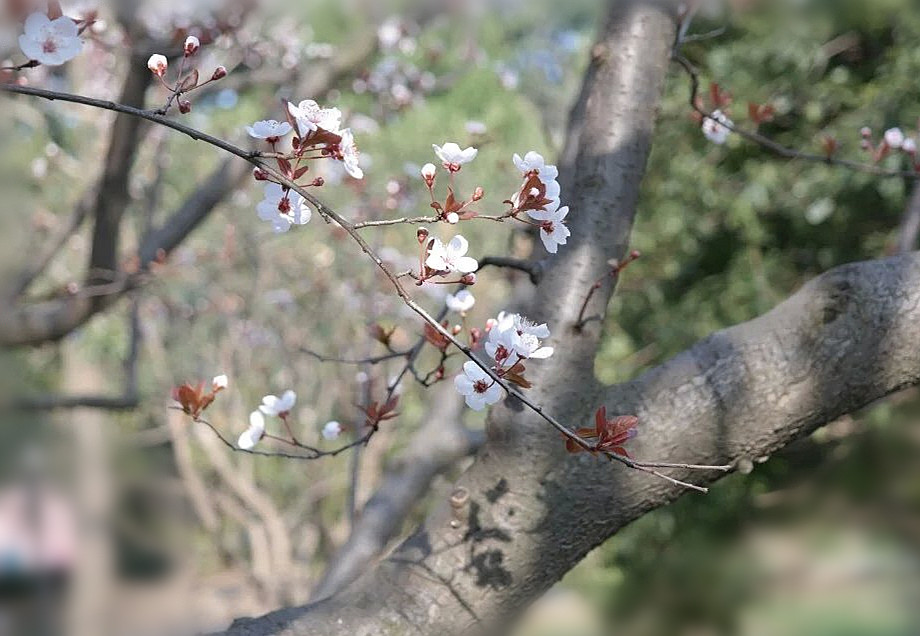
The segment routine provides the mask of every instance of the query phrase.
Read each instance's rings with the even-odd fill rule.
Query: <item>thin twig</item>
[[[539,283],[543,272],[543,267],[541,262],[498,256],[490,256],[479,260],[479,271],[486,267],[490,266],[504,268],[514,269],[528,274],[531,283],[535,285]]]
[[[791,160],[797,160],[836,166],[881,177],[895,177],[909,179],[919,179],[920,175],[916,170],[907,170],[887,169],[875,164],[865,163],[853,160],[838,158],[828,154],[819,154],[804,152],[797,149],[785,146],[757,132],[744,129],[732,123],[713,117],[713,113],[701,107],[697,101],[700,87],[700,75],[698,69],[685,57],[681,54],[677,45],[673,52],[672,59],[683,68],[690,78],[691,87],[689,101],[691,108],[702,117],[717,120],[723,126],[747,140],[757,144],[779,157]]]

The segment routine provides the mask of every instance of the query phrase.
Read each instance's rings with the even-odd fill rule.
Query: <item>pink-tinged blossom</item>
[[[474,410],[481,411],[487,406],[492,405],[500,401],[503,396],[503,388],[473,361],[469,361],[464,364],[463,373],[455,377],[455,387],[460,394],[464,396],[466,404]]]
[[[304,225],[310,221],[312,213],[303,197],[299,194],[291,190],[287,190],[278,184],[269,182],[265,187],[265,198],[257,205],[257,213],[260,220],[271,222],[274,233],[285,233],[294,225]]]
[[[287,390],[279,397],[272,395],[268,395],[263,398],[259,410],[264,414],[269,416],[286,417],[296,404],[296,393],[292,390]]]
[[[450,294],[445,298],[446,306],[452,311],[463,314],[468,312],[474,307],[476,300],[472,293],[465,289],[458,292],[455,294]]]
[[[19,44],[23,54],[31,60],[37,61],[48,66],[59,66],[73,59],[82,51],[83,41],[79,36],[79,28],[74,20],[63,15],[51,21],[45,13],[33,13],[25,21],[24,32],[19,38]]]
[[[559,173],[556,166],[546,164],[544,157],[535,151],[531,151],[526,153],[523,158],[517,154],[513,154],[513,161],[515,165],[521,172],[524,177],[535,172],[543,183],[548,183],[557,179]]]
[[[238,440],[237,444],[240,449],[248,451],[252,450],[264,436],[265,432],[265,423],[263,415],[258,411],[253,411],[249,417],[250,426],[241,434]]]
[[[478,261],[465,255],[469,248],[469,243],[463,236],[457,235],[446,245],[436,238],[432,242],[425,264],[429,268],[437,272],[458,272],[464,274],[475,272],[479,267]]]
[[[708,140],[717,145],[722,145],[726,143],[731,132],[730,128],[733,124],[732,120],[727,117],[721,110],[715,110],[708,116],[704,117],[701,128],[704,134]]]
[[[499,366],[506,367],[512,366],[521,359],[545,359],[551,357],[554,352],[554,348],[542,346],[541,340],[550,337],[550,330],[546,324],[537,324],[518,314],[509,314],[502,312],[497,318],[490,322],[489,337],[485,345],[486,352],[494,359]]]
[[[322,435],[326,440],[336,440],[341,434],[343,430],[341,424],[337,421],[330,421],[323,426]]]
[[[444,168],[452,172],[459,172],[462,166],[471,162],[475,159],[478,153],[477,149],[473,147],[468,147],[462,150],[459,145],[452,142],[443,144],[443,146],[433,145],[433,149],[436,155],[442,162]]]
[[[558,250],[558,245],[565,245],[571,233],[564,221],[569,211],[568,205],[557,209],[537,210],[529,210],[528,215],[533,219],[541,222],[540,231],[540,237],[547,251],[552,254],[556,254]]]
[[[296,106],[289,102],[288,107],[291,116],[295,119],[301,137],[305,137],[311,133],[321,129],[334,134],[339,134],[341,126],[342,114],[338,108],[322,108],[313,100],[303,100]]]
[[[190,57],[196,54],[200,48],[200,40],[195,36],[191,35],[186,38],[184,45],[184,53],[186,57]]]
[[[155,75],[162,78],[166,73],[168,69],[168,60],[163,54],[154,54],[149,57],[147,65],[149,70]]]
[[[355,179],[363,179],[364,175],[363,169],[360,166],[360,154],[356,145],[353,134],[350,128],[346,128],[340,132],[341,140],[340,146],[343,164],[346,172]]]
[[[905,140],[905,136],[903,132],[900,128],[890,128],[884,134],[884,140],[887,146],[895,150],[901,149]]]
[[[248,133],[251,137],[258,139],[263,139],[271,143],[275,143],[292,131],[292,126],[286,122],[281,122],[274,120],[262,120],[254,123],[250,126],[245,127]]]

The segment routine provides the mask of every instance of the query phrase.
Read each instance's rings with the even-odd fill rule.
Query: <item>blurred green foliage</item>
[[[913,393],[819,432],[745,475],[724,479],[708,497],[689,496],[636,522],[594,553],[564,581],[604,612],[610,634],[920,634],[910,584],[889,594],[886,577],[866,595],[874,604],[867,614],[843,592],[824,601],[770,596],[769,565],[752,547],[751,536],[818,518],[830,534],[842,522],[872,531],[869,551],[907,562],[919,543],[914,523],[920,503],[914,424],[920,407]],[[838,264],[890,254],[912,184],[821,165],[785,162],[735,137],[724,147],[711,146],[688,115],[688,80],[675,65],[667,88],[632,244],[645,256],[624,275],[606,325],[608,334],[596,363],[597,375],[609,383],[631,378],[715,331],[769,310],[812,276]],[[147,398],[139,413],[116,418],[129,433],[161,425],[168,387],[178,382],[229,371],[234,388],[213,409],[214,422],[234,438],[263,393],[295,386],[301,395],[296,424],[311,442],[326,419],[354,420],[356,368],[325,365],[295,352],[302,346],[341,356],[362,356],[371,350],[366,323],[402,324],[400,343],[410,343],[418,332],[349,245],[316,218],[305,231],[274,238],[254,216],[259,187],[248,184],[196,232],[149,288],[142,304],[146,348],[140,388]],[[356,94],[347,80],[335,90],[335,101],[352,115],[370,115],[381,128],[357,136],[371,162],[365,184],[326,188],[325,197],[352,217],[426,213],[424,193],[412,167],[433,160],[430,143],[477,141],[481,156],[462,176],[461,189],[482,185],[494,207],[517,186],[509,155],[534,149],[553,155],[563,139],[565,116],[579,83],[602,4],[593,0],[497,2],[485,18],[432,20],[419,35],[417,50],[398,54],[402,62],[435,73],[439,87],[407,109],[384,109],[370,93]],[[844,156],[859,156],[859,128],[900,126],[915,133],[920,92],[920,13],[910,0],[767,2],[749,12],[696,21],[694,33],[727,26],[723,35],[686,45],[686,56],[734,96],[733,120],[746,126],[746,102],[772,103],[779,113],[761,131],[789,146],[816,151],[824,134],[838,138]],[[92,114],[44,104],[17,111],[0,178],[30,172],[20,158],[49,155],[48,139],[57,143],[48,177],[18,180],[17,195],[61,221],[79,196],[79,160],[105,152]],[[163,219],[217,164],[218,156],[188,139],[155,133],[144,139],[129,217],[129,242]],[[294,531],[316,520],[329,527],[344,516],[347,466],[242,460],[238,467],[268,492]],[[278,115],[278,97],[285,89],[258,88],[240,95],[232,109],[207,101],[191,115],[191,124],[236,141],[243,141],[242,124]],[[117,385],[128,338],[122,314],[116,312],[96,319],[73,339],[81,354]],[[344,47],[376,25],[332,0],[284,9],[302,12],[303,37]],[[191,540],[205,569],[245,560],[247,540],[238,526],[226,521],[215,536],[199,533]],[[21,355],[21,383],[33,390],[52,389],[59,381],[60,356],[48,349]],[[124,451],[119,469],[134,480],[174,470],[171,451],[165,447]],[[480,255],[508,249],[526,257],[528,245],[481,223],[463,227]],[[59,265],[39,284],[39,293],[51,293],[70,281],[86,257],[86,242],[74,239]],[[493,284],[482,286],[471,320],[479,324],[502,307],[511,281],[496,273]],[[296,549],[314,568],[342,534],[339,527]],[[375,241],[413,256],[414,234],[397,229],[376,234]],[[403,421],[415,422],[424,414],[426,394],[409,388],[402,404]],[[169,170],[152,211],[146,207],[158,164]],[[405,194],[397,210],[386,210],[386,186],[394,180]],[[379,442],[396,450],[411,431],[399,427]],[[11,450],[24,431],[5,426],[0,446]],[[471,139],[464,126],[471,119],[486,124],[486,139]],[[368,371],[379,389],[395,368]],[[77,64],[71,81],[79,86],[91,73]],[[6,218],[3,232],[22,233],[21,222]],[[513,90],[502,73],[511,72],[517,80]]]

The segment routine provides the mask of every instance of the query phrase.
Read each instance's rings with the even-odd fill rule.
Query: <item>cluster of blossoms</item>
[[[290,436],[290,441],[296,445],[297,442],[292,433],[289,418],[298,398],[293,390],[287,390],[281,396],[269,395],[265,396],[257,409],[252,412],[249,417],[249,426],[238,438],[237,445],[241,450],[251,451],[266,435],[266,417],[278,418],[284,425]],[[345,429],[338,421],[330,421],[323,426],[321,433],[325,440],[336,440]]]
[[[183,55],[179,65],[175,81],[171,83],[166,79],[169,66],[168,58],[162,54],[153,54],[148,60],[147,66],[150,71],[170,94],[167,104],[159,111],[165,114],[171,107],[175,101],[181,113],[186,115],[192,111],[192,102],[183,96],[227,76],[227,69],[223,66],[217,66],[206,81],[201,81],[201,76],[199,70],[190,66],[192,58],[196,56],[201,47],[201,40],[193,34],[186,38],[183,47]]]
[[[268,120],[258,121],[245,128],[251,137],[263,141],[270,146],[280,172],[287,178],[296,182],[302,179],[310,170],[310,160],[330,159],[342,162],[346,172],[355,179],[363,179],[364,173],[359,164],[359,154],[351,128],[342,128],[342,112],[337,108],[324,108],[312,100],[305,100],[296,105],[289,102],[285,105],[286,121]],[[310,221],[311,213],[303,196],[285,186],[271,182],[266,184],[263,201],[257,205],[257,214],[261,220],[271,223],[274,233],[286,233],[294,225],[303,225]],[[301,187],[319,187],[325,184],[322,177],[316,177]],[[253,174],[257,181],[270,181],[269,176],[262,170],[256,169]],[[293,132],[289,147],[279,151],[279,144]]]
[[[503,312],[488,321],[486,327],[488,335],[483,344],[486,353],[490,359],[490,365],[495,376],[524,389],[532,386],[525,376],[526,368],[523,363],[527,360],[547,359],[554,353],[553,348],[544,346],[541,341],[551,336],[547,324],[537,324],[518,314],[507,314]],[[500,401],[504,395],[501,384],[475,362],[469,361],[464,364],[462,373],[455,378],[455,386],[458,392],[463,395],[468,406],[477,411]],[[478,344],[478,334],[474,334],[474,343]]]
[[[877,143],[873,141],[873,132],[871,128],[865,127],[860,130],[861,146],[866,152],[871,152],[875,161],[879,162],[894,153],[901,153],[909,158],[915,170],[920,171],[920,161],[918,161],[918,144],[915,138],[907,135],[901,128],[896,127],[887,129]]]
[[[514,164],[522,174],[524,182],[521,188],[508,202],[512,207],[510,213],[515,219],[519,213],[524,212],[531,219],[530,223],[539,227],[540,237],[546,250],[553,254],[557,253],[559,245],[565,245],[571,233],[564,222],[569,210],[568,206],[560,207],[561,188],[558,182],[558,170],[556,166],[547,164],[539,153],[530,151],[522,159],[517,153],[513,157]]]
[[[540,237],[547,252],[555,254],[559,246],[565,244],[571,234],[564,221],[570,209],[560,206],[561,189],[558,180],[558,168],[548,164],[538,152],[530,151],[523,158],[516,153],[512,158],[523,179],[521,187],[505,203],[511,207],[501,216],[481,217],[499,221],[510,218],[538,228]],[[441,202],[434,193],[438,175],[438,167],[431,162],[421,167],[421,175],[430,194],[430,207],[438,213],[434,220],[452,225],[481,216],[473,206],[484,198],[484,190],[477,186],[468,198],[457,198],[456,193],[456,175],[479,155],[475,147],[462,148],[457,143],[449,142],[442,145],[433,145],[433,149],[449,179],[445,198]],[[414,276],[419,284],[454,273],[461,275],[460,280],[436,280],[440,284],[458,282],[468,285],[474,284],[479,262],[466,255],[470,245],[463,236],[457,235],[446,243],[436,237],[431,237],[428,228],[420,228],[416,234],[421,248],[419,273]]]

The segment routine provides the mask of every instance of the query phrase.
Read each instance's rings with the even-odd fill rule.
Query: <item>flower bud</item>
[[[906,153],[910,155],[916,155],[917,151],[917,142],[912,138],[908,138],[904,140],[901,149]]]
[[[253,169],[252,176],[257,181],[264,181],[268,180],[268,176],[262,169],[257,167]]]
[[[222,79],[227,76],[228,73],[226,68],[223,66],[218,66],[214,71],[211,78],[212,81],[216,81]]]
[[[460,219],[459,215],[455,212],[452,212],[446,215],[445,219],[449,224],[454,225],[458,223]]]
[[[187,114],[191,112],[192,108],[192,103],[188,100],[179,100],[178,104],[180,112],[183,114]]]
[[[163,77],[167,71],[168,67],[168,60],[164,55],[158,54],[153,54],[149,59],[147,65],[149,70],[155,75],[159,77]]]
[[[477,278],[475,273],[468,273],[461,278],[460,282],[465,285],[471,286],[476,283]]]
[[[435,165],[431,163],[428,163],[423,166],[421,170],[421,174],[429,188],[432,186],[434,182],[436,177],[437,169]]]
[[[463,326],[459,325],[454,325],[454,326],[451,331],[452,335],[456,336],[463,332]]]
[[[484,196],[484,189],[481,187],[477,187],[474,191],[472,198],[473,201],[477,201],[481,200]]]
[[[860,131],[861,136],[865,139],[867,139],[871,138],[872,134],[872,129],[869,127],[863,127]]]
[[[186,57],[190,57],[196,54],[200,47],[200,40],[195,36],[188,36],[185,41],[184,48],[184,53]]]
[[[324,185],[325,181],[323,177],[319,176],[314,179],[312,183],[313,187],[321,187]]]
[[[420,227],[417,231],[417,239],[420,244],[424,244],[428,239],[430,234],[428,229],[424,227]]]

